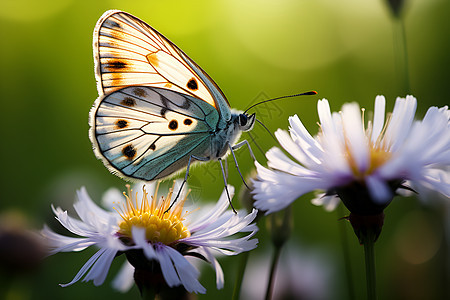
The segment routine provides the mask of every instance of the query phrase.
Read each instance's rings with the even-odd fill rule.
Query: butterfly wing
[[[210,131],[216,126],[219,116],[214,107],[197,98],[191,96],[165,89],[144,87],[127,87],[100,97],[91,111],[90,118],[91,129],[90,134],[96,156],[114,173],[124,178],[135,179],[152,180],[165,177],[186,166],[190,155],[201,155],[210,144]]]
[[[221,121],[227,122],[231,117],[230,106],[223,93],[213,80],[199,66],[174,44],[146,23],[130,14],[120,11],[112,10],[104,13],[97,23],[94,32],[94,39],[93,43],[96,74],[98,89],[100,95],[108,94],[127,86],[146,86],[162,88],[198,98],[212,106],[219,112]]]

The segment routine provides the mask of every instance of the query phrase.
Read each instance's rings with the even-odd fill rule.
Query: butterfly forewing
[[[96,75],[98,83],[99,95],[111,93],[121,88],[129,86],[149,86],[163,88],[196,97],[211,105],[223,115],[225,120],[229,120],[229,105],[222,92],[209,76],[194,62],[177,47],[157,31],[139,19],[127,13],[118,11],[107,11],[99,20],[94,31],[94,55],[96,63]]]

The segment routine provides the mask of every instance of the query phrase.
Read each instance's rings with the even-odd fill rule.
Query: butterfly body
[[[190,165],[191,161],[200,160],[219,160],[232,150],[243,131],[251,130],[255,121],[255,116],[231,110],[228,102],[221,90],[205,72],[181,50],[158,32],[139,19],[127,13],[119,11],[108,11],[99,20],[94,31],[94,56],[99,95],[90,113],[90,136],[96,156],[103,161],[110,171],[126,179],[152,180],[166,177]]]

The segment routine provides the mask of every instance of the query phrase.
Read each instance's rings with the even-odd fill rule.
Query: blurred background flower
[[[305,246],[296,241],[292,241],[287,243],[285,248],[282,251],[277,270],[275,273],[274,286],[272,297],[275,300],[292,299],[319,300],[332,299],[336,292],[335,282],[333,279],[336,275],[336,257],[322,248],[313,248]],[[248,263],[246,271],[241,294],[241,299],[255,300],[264,299],[266,290],[263,287],[267,286],[270,264],[270,260],[267,258],[271,256],[271,252],[261,249],[261,252],[251,257]]]
[[[132,13],[156,28],[175,43],[211,75],[227,96],[233,108],[243,109],[262,98],[279,96],[310,90],[318,90],[319,96],[279,101],[259,107],[256,111],[271,132],[288,126],[287,117],[297,113],[309,131],[317,129],[316,99],[332,99],[332,111],[338,110],[344,102],[358,101],[361,107],[372,107],[374,95],[383,94],[388,100],[404,95],[402,81],[395,69],[392,18],[392,12],[386,1],[330,0],[305,1],[291,0],[272,1],[262,0],[238,1],[177,0],[167,1],[108,1],[4,0],[0,4],[1,67],[0,84],[3,119],[0,129],[2,140],[0,152],[2,170],[0,210],[18,209],[37,229],[44,222],[59,230],[49,209],[51,203],[68,208],[74,199],[73,191],[84,184],[94,200],[99,198],[108,187],[113,186],[123,189],[123,181],[110,174],[94,156],[88,136],[88,112],[97,96],[92,57],[92,31],[97,20],[107,9],[120,9]],[[449,105],[450,25],[450,2],[439,0],[411,0],[406,2],[401,15],[407,40],[410,92],[419,100],[416,117],[421,120],[428,107]],[[423,210],[423,204],[410,198],[393,202],[388,208],[390,217],[377,244],[377,256],[379,299],[390,298],[395,288],[395,295],[428,295],[430,299],[445,299],[449,280],[449,242],[439,243],[435,254],[414,264],[407,260],[392,258],[392,250],[398,242],[397,224]],[[82,284],[63,289],[56,284],[62,278],[71,278],[79,269],[77,262],[88,259],[94,252],[87,251],[76,258],[67,253],[49,258],[33,280],[16,283],[16,290],[25,291],[19,299],[47,299],[49,294],[56,298],[72,299],[89,298],[127,299],[140,297],[135,287],[126,295],[114,292],[107,284],[97,288],[90,284]],[[292,235],[300,235],[304,245],[323,246],[339,254],[341,247],[336,222],[341,215],[336,213],[324,214],[322,208],[310,204],[308,194],[303,201],[297,201],[291,209],[295,221]],[[203,199],[217,199],[223,186],[220,168],[215,162],[191,169],[191,176]],[[231,299],[233,278],[226,278],[224,290],[216,291],[214,272],[207,267],[200,280],[209,291],[198,299]],[[448,237],[443,230],[448,211],[437,204],[435,209],[427,210],[427,219],[437,240]],[[267,133],[257,124],[252,132],[262,152],[252,143],[256,158],[265,165],[264,152],[277,144]],[[353,274],[363,274],[363,259],[357,239],[349,241],[350,253],[354,259]],[[236,152],[244,177],[254,168],[245,148]],[[338,290],[332,299],[347,299],[343,276],[333,277]],[[240,186],[242,181],[231,163],[229,167],[229,184]],[[365,295],[364,279],[355,276],[355,295]],[[226,258],[220,262],[226,274],[233,274],[234,260]],[[270,243],[263,227],[258,235],[261,245]],[[395,102],[387,100],[386,111],[392,111]],[[122,263],[116,263],[110,273],[116,274]],[[415,228],[405,225],[402,229],[412,233]],[[60,265],[70,265],[68,269],[60,269]]]

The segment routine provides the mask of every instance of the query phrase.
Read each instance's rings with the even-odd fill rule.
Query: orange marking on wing
[[[155,52],[153,53],[151,53],[146,56],[147,59],[152,66],[157,67],[159,66],[159,59],[157,57],[157,53]]]
[[[166,83],[164,86],[164,87],[168,88],[172,88],[170,87],[174,86],[170,83]]]
[[[123,85],[123,77],[121,73],[109,73],[111,77],[111,86],[119,86]]]
[[[123,40],[124,34],[121,32],[117,31],[113,31],[109,34],[114,38],[119,40]]]
[[[123,71],[128,68],[126,62],[122,60],[116,59],[118,60],[113,59],[109,59],[105,65],[104,63],[105,69],[106,69],[113,72],[116,71],[122,70]]]

